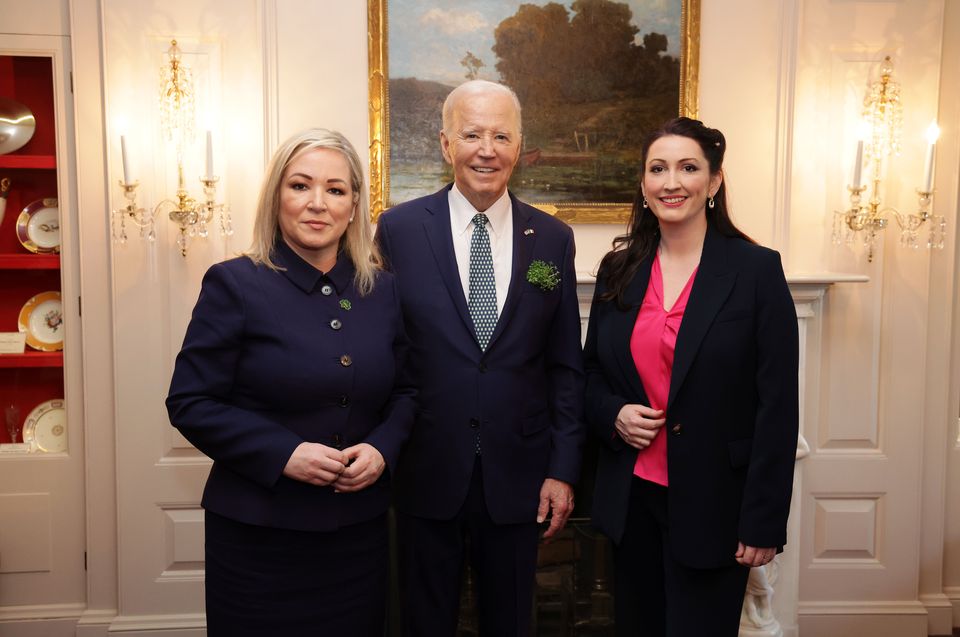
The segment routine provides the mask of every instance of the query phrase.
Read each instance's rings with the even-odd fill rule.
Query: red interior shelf
[[[17,240],[16,225],[20,211],[33,202],[58,196],[56,122],[52,58],[42,56],[0,55],[0,95],[16,100],[28,108],[35,116],[36,126],[32,138],[21,148],[0,156],[0,176],[11,179],[5,217],[0,225],[0,332],[17,331],[19,313],[28,299],[41,292],[60,289],[60,254],[30,254]],[[38,404],[51,399],[65,397],[63,352],[39,352],[28,347],[22,354],[0,354],[0,417],[6,424],[0,427],[0,444],[22,439],[22,427],[27,416]]]
[[[49,352],[43,352],[27,350],[22,354],[0,354],[0,368],[32,368],[47,367],[52,368],[59,367],[63,367],[63,351]]]
[[[34,254],[30,253],[18,254],[0,253],[0,269],[25,269],[54,270],[60,268],[60,254]]]
[[[15,169],[56,169],[56,157],[53,155],[25,155],[7,154],[5,155],[0,155],[0,168]]]

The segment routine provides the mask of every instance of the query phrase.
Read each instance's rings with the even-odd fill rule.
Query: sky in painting
[[[388,13],[389,77],[394,78],[415,77],[454,85],[464,81],[464,68],[459,63],[468,50],[481,59],[486,66],[481,69],[480,77],[496,80],[495,57],[491,49],[494,43],[493,32],[496,25],[505,18],[514,15],[522,0],[388,0]],[[642,36],[653,31],[668,35],[668,53],[679,57],[679,37],[682,3],[678,0],[619,0],[629,5],[633,14],[633,24],[639,27],[637,42],[642,41]],[[525,0],[529,3],[541,5],[546,4],[546,0]],[[562,0],[562,4],[570,10],[571,0]]]

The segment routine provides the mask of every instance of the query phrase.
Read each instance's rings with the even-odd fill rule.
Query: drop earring
[[[708,207],[712,209],[715,208],[715,201],[712,195],[708,199]]]

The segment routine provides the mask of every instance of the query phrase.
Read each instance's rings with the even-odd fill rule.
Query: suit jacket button
[[[479,370],[481,373],[485,373],[487,370],[487,366],[483,363],[482,362],[479,366]]]
[[[346,395],[342,395],[340,398],[339,405],[342,407],[347,407],[349,404],[349,397]]]
[[[479,427],[480,421],[479,423],[479,419],[475,418],[471,418],[470,421],[470,426],[471,428],[475,428]]]
[[[352,359],[350,355],[344,354],[339,358],[340,364],[344,367],[348,367],[352,365]]]
[[[342,438],[340,434],[336,432],[333,436],[334,447],[338,449],[342,447]]]
[[[673,426],[671,430],[673,434],[673,435],[678,436],[681,434],[682,429],[682,425],[678,423],[674,425]]]
[[[333,288],[332,286],[328,284],[324,284],[321,288],[321,294],[325,296],[330,296],[333,292]]]
[[[330,327],[334,330],[339,330],[342,326],[342,322],[338,319],[334,319],[329,322]]]

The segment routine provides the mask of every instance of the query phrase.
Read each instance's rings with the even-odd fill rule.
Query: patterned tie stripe
[[[468,305],[471,318],[473,322],[478,343],[482,350],[486,350],[497,321],[497,308],[496,289],[489,235],[486,226],[488,219],[485,214],[479,213],[473,217],[474,229],[471,241],[469,272],[469,282]],[[477,429],[475,441],[475,453],[481,455],[480,435]]]
[[[474,324],[477,340],[482,350],[487,348],[498,319],[496,289],[490,240],[486,225],[488,221],[486,215],[479,213],[473,217],[474,229],[471,241],[469,271],[469,284],[468,305],[471,318]]]

